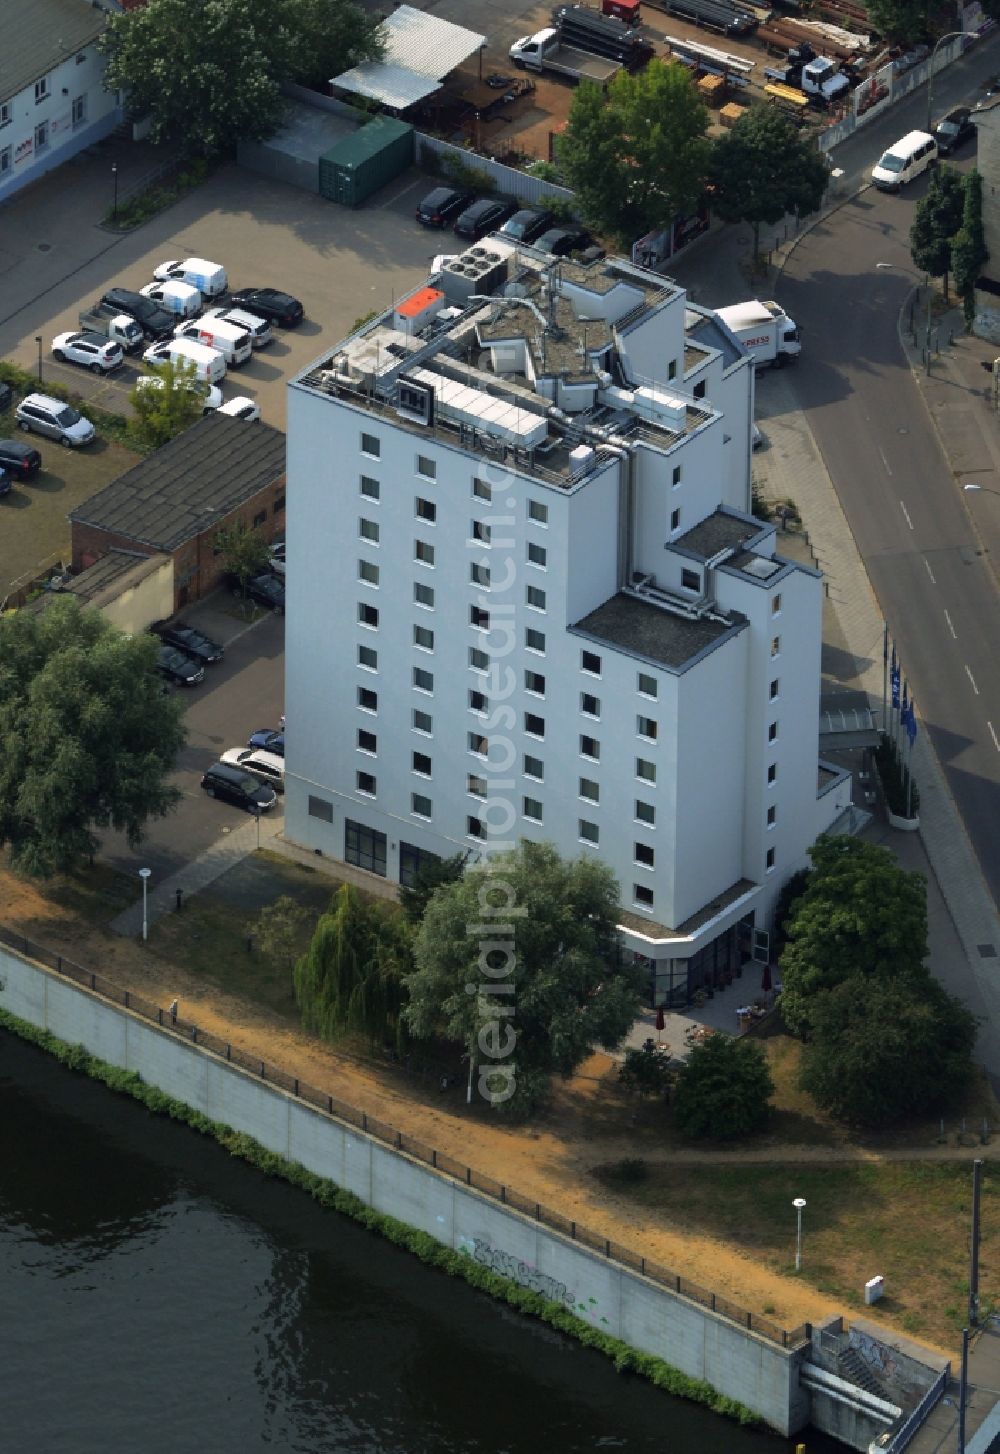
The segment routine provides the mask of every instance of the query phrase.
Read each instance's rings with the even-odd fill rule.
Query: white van
[[[253,341],[250,332],[218,317],[192,319],[180,325],[174,331],[176,338],[187,337],[217,350],[224,355],[229,368],[244,363],[252,356]]]
[[[889,191],[897,191],[905,184],[921,174],[937,160],[938,152],[937,143],[932,135],[923,131],[912,131],[903,137],[884,153],[871,173],[873,182],[878,189]]]
[[[193,257],[182,260],[170,260],[159,265],[154,269],[153,276],[156,281],[178,280],[197,288],[206,297],[216,297],[225,292],[228,285],[226,270],[223,266],[205,259]]]
[[[182,360],[193,365],[195,378],[209,385],[221,383],[227,371],[225,356],[218,350],[188,337],[175,338],[154,344],[145,351],[143,358],[146,363],[154,366],[169,361],[175,364]]]

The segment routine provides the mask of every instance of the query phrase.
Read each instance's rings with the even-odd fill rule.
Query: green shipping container
[[[353,208],[359,207],[375,193],[407,168],[414,159],[414,133],[412,125],[382,115],[371,121],[330,149],[319,161],[319,193],[325,198]]]

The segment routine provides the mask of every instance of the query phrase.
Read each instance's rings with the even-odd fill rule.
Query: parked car
[[[207,319],[217,318],[235,325],[249,333],[254,348],[260,348],[271,342],[273,335],[272,323],[265,318],[239,308],[227,307],[218,307],[207,310],[202,316]]]
[[[255,422],[261,420],[261,412],[260,408],[253,399],[246,396],[237,396],[223,403],[217,412],[222,415],[243,419],[249,422]]]
[[[204,681],[205,669],[202,664],[175,647],[162,643],[158,649],[156,666],[161,675],[168,680],[180,685],[192,686]]]
[[[285,589],[283,580],[271,573],[265,573],[249,581],[246,591],[247,596],[261,606],[273,610],[275,614],[283,615],[285,605]],[[235,595],[242,596],[242,591],[238,584],[233,591]]]
[[[199,288],[177,279],[148,284],[140,289],[142,295],[153,300],[176,317],[183,319],[197,317],[203,306],[203,299]]]
[[[79,447],[92,441],[96,432],[93,423],[74,408],[62,401],[40,393],[30,393],[16,407],[15,416],[21,429],[27,432],[35,432],[56,440],[65,447]]]
[[[968,139],[976,135],[976,127],[971,118],[972,113],[969,107],[955,107],[938,121],[933,133],[940,154],[948,156]]]
[[[555,220],[550,212],[534,208],[525,208],[517,211],[504,224],[499,231],[501,235],[523,243],[528,243],[552,227]]]
[[[203,381],[193,378],[187,382],[186,386],[199,396],[202,401],[202,415],[216,412],[223,404],[223,395],[221,389],[215,385],[206,385]],[[149,388],[162,388],[164,382],[162,377],[158,374],[142,375],[137,379],[135,387],[141,390]]]
[[[201,778],[201,786],[210,796],[233,804],[255,814],[273,808],[277,800],[274,789],[261,783],[258,779],[242,768],[221,760],[208,769]]]
[[[41,453],[35,448],[16,440],[0,439],[0,465],[9,480],[27,480],[38,474],[42,465]]]
[[[444,187],[439,187],[434,189],[423,198],[416,210],[416,218],[423,226],[442,228],[470,206],[475,199],[475,195],[471,192]]]
[[[302,303],[291,295],[272,288],[245,288],[229,294],[231,302],[262,318],[274,321],[286,327],[293,327],[303,320],[304,312]]]
[[[285,577],[286,555],[286,546],[284,541],[272,545],[269,558],[270,570],[281,577]]]
[[[285,749],[284,736],[283,718],[281,730],[267,729],[259,729],[252,733],[247,742],[247,748],[260,750],[283,758]]]
[[[111,318],[122,314],[138,324],[146,338],[155,341],[171,337],[176,323],[176,318],[152,299],[147,298],[137,291],[117,287],[107,290],[91,311],[98,316]]]
[[[226,291],[227,277],[225,268],[218,264],[205,259],[192,257],[182,260],[169,260],[159,265],[154,269],[153,276],[156,281],[163,282],[173,280],[180,281],[196,288],[206,297],[217,297]]]
[[[11,476],[0,466],[0,499],[10,493],[13,483]]]
[[[156,623],[151,629],[163,643],[178,649],[197,661],[210,664],[218,663],[224,656],[224,647],[182,621]]]
[[[9,410],[13,404],[13,391],[12,386],[0,380],[0,414]]]
[[[119,343],[95,332],[79,331],[58,334],[52,341],[52,354],[59,362],[70,362],[87,368],[95,374],[107,374],[120,367],[124,361],[124,351]]]
[[[284,777],[285,769],[284,758],[260,749],[235,747],[224,751],[221,756],[222,762],[242,769],[273,788],[279,793],[284,792]]]
[[[460,214],[454,224],[454,232],[473,241],[477,241],[488,234],[497,230],[517,209],[517,202],[494,199],[482,199],[475,202]]]
[[[580,229],[557,227],[545,232],[534,241],[534,248],[554,256],[565,256],[573,252],[582,250],[590,246],[592,241],[588,233]]]

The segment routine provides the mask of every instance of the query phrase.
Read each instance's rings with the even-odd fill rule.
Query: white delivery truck
[[[155,280],[159,282],[174,280],[181,281],[195,287],[206,297],[216,297],[225,292],[228,285],[226,270],[223,266],[206,259],[193,257],[182,260],[169,260],[157,266],[153,274]]]
[[[153,367],[168,362],[175,364],[183,362],[193,365],[195,379],[209,385],[220,384],[226,373],[226,361],[221,351],[188,337],[175,338],[151,345],[143,354],[143,360]]]
[[[217,350],[224,356],[228,367],[234,367],[245,362],[251,357],[253,345],[252,337],[249,331],[218,317],[203,317],[185,322],[175,329],[175,337],[192,339]]]
[[[825,105],[845,99],[850,88],[849,80],[839,70],[836,62],[828,57],[819,56],[802,67],[800,85],[804,93]]]
[[[141,327],[135,320],[123,314],[111,315],[93,311],[84,311],[79,313],[79,322],[82,329],[101,333],[121,345],[125,352],[134,353],[142,346],[145,336]]]
[[[797,327],[775,301],[750,300],[714,310],[753,358],[757,368],[768,366],[780,367],[799,356],[801,348]]]
[[[139,291],[144,296],[156,302],[166,311],[182,319],[192,318],[199,314],[203,305],[202,294],[198,288],[178,280],[171,280],[164,282],[155,282],[141,287]]]

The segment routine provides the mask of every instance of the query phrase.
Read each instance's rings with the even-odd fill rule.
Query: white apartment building
[[[90,0],[0,0],[2,36],[0,43],[0,202],[114,129],[122,115],[117,96],[104,90],[105,61],[96,44],[107,23],[104,9]]]
[[[671,282],[620,260],[561,264],[489,238],[292,381],[288,404],[286,833],[296,842],[406,883],[425,855],[480,854],[520,838],[552,841],[563,855],[597,854],[620,880],[624,945],[648,964],[655,1002],[683,1003],[697,986],[728,976],[769,918],[780,885],[850,805],[850,776],[818,762],[822,579],[778,555],[774,528],[749,514],[753,369],[724,325]]]

